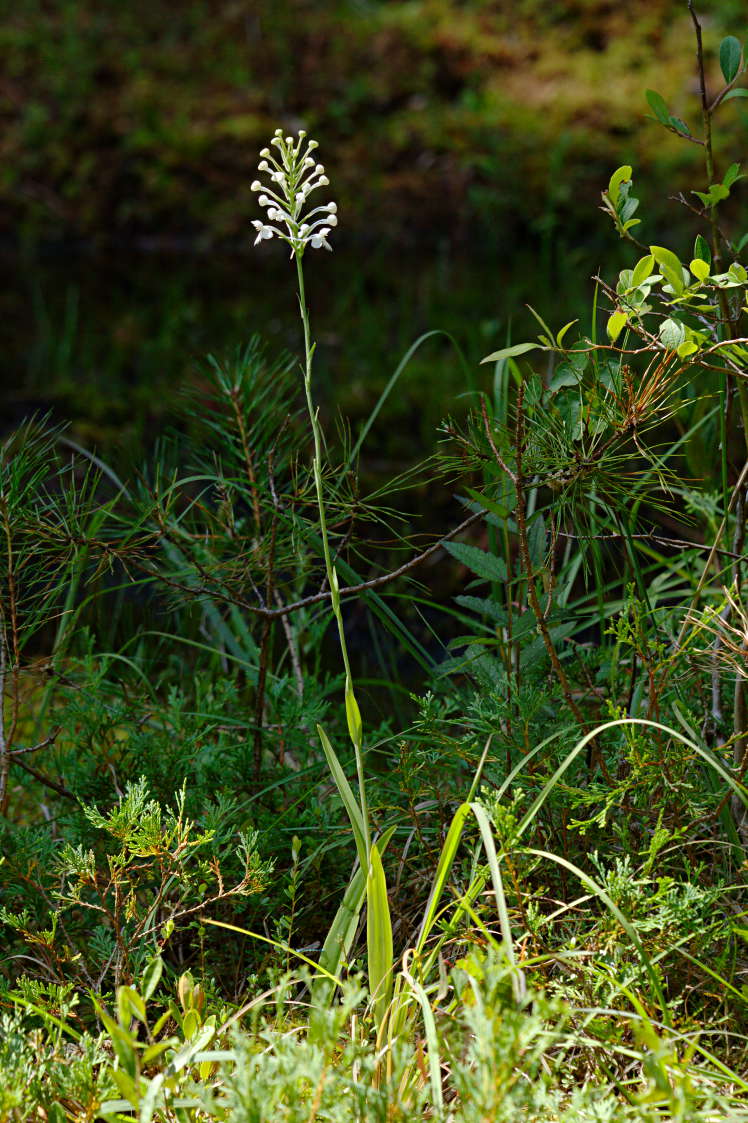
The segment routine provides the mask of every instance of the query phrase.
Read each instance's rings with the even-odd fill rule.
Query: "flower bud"
[[[254,180],[251,185],[251,190],[255,192],[262,190],[262,183],[258,180]],[[259,200],[262,202],[262,199]]]
[[[331,215],[337,213],[337,205],[334,201],[327,204],[327,209]]]

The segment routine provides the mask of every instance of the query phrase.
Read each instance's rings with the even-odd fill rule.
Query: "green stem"
[[[337,626],[346,679],[346,695],[353,692],[353,683],[340,603],[336,594],[337,582],[330,549],[322,481],[322,436],[318,413],[313,401],[311,380],[314,349],[311,339],[309,317],[305,297],[305,288],[301,253],[297,251],[294,256],[296,261],[300,313],[303,327],[305,356],[304,371],[304,385],[308,412],[314,443],[313,473],[315,485],[323,553],[328,584],[333,592],[332,604]],[[370,851],[370,833],[362,745],[361,740],[353,739],[356,763],[360,804],[364,824],[367,859]]]

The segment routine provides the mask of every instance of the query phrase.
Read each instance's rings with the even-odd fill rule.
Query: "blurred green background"
[[[447,340],[430,340],[418,354],[385,412],[390,423],[374,439],[374,452],[394,464],[413,455],[416,435],[427,450],[435,425],[488,375],[476,365],[486,351],[529,330],[528,301],[555,323],[589,315],[590,276],[603,262],[609,275],[626,258],[597,205],[612,168],[631,162],[647,218],[643,240],[675,240],[689,216],[666,197],[702,184],[698,150],[648,121],[645,88],[662,91],[676,114],[698,124],[693,33],[685,0],[565,0],[330,0],[215,0],[173,3],[157,0],[17,0],[0,24],[0,253],[7,278],[0,310],[0,361],[5,427],[33,409],[71,420],[76,438],[105,451],[121,467],[134,463],[173,410],[178,387],[198,379],[201,358],[259,331],[280,347],[298,347],[292,276],[276,242],[254,251],[250,221],[258,212],[250,189],[260,149],[276,127],[305,128],[318,139],[340,215],[332,256],[310,263],[309,287],[326,399],[356,420],[366,415],[406,348],[420,332],[437,327],[454,333],[475,373],[469,380]],[[744,4],[735,0],[704,0],[699,6],[710,60],[722,34],[746,32]],[[719,144],[733,148],[745,136],[746,110],[734,102]]]

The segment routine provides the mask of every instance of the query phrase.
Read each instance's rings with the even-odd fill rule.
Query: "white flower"
[[[290,246],[291,254],[301,256],[307,247],[331,250],[327,238],[332,228],[337,225],[337,206],[333,201],[306,211],[307,198],[318,188],[330,184],[323,165],[312,158],[311,152],[318,147],[316,141],[307,139],[306,133],[302,129],[295,138],[284,135],[282,129],[277,129],[270,143],[278,150],[273,154],[269,148],[262,149],[258,170],[270,181],[267,187],[259,180],[254,180],[251,185],[252,192],[261,192],[258,197],[259,204],[266,208],[268,223],[253,219],[253,225],[257,233],[255,244],[278,236]]]
[[[329,232],[329,228],[325,227],[312,234],[309,240],[309,243],[312,248],[324,248],[330,251],[332,247],[327,242],[326,237]]]

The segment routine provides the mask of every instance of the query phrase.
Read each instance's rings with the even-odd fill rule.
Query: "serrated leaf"
[[[627,317],[625,312],[618,310],[609,317],[607,322],[606,329],[609,338],[611,342],[615,342],[627,322]]]
[[[489,362],[499,361],[503,359],[515,357],[525,354],[533,350],[541,349],[539,344],[535,343],[524,343],[511,346],[492,353],[481,360],[481,364]]]
[[[725,82],[728,83],[732,82],[739,72],[741,61],[742,49],[740,41],[734,36],[728,36],[722,40],[719,50],[719,57],[720,65]]]
[[[655,116],[662,124],[669,125],[670,121],[670,116],[667,105],[665,101],[660,94],[653,90],[646,90],[646,99]]]
[[[455,598],[456,603],[461,607],[465,608],[479,615],[485,615],[489,617],[499,624],[505,624],[507,619],[507,615],[504,609],[494,601],[487,598],[483,598],[467,595],[460,595]]]
[[[654,267],[654,257],[651,253],[641,258],[632,271],[631,282],[631,287],[637,287],[652,274]]]
[[[623,165],[616,170],[611,176],[609,181],[607,193],[614,207],[617,207],[620,195],[621,183],[631,181],[632,175],[632,167],[628,165]]]
[[[664,276],[673,289],[676,295],[681,295],[684,285],[681,263],[676,255],[666,247],[651,245],[649,250],[655,258]]]
[[[506,566],[504,560],[479,548],[464,543],[450,542],[445,542],[444,546],[453,556],[473,573],[485,580],[502,583],[506,581],[507,575]]]

